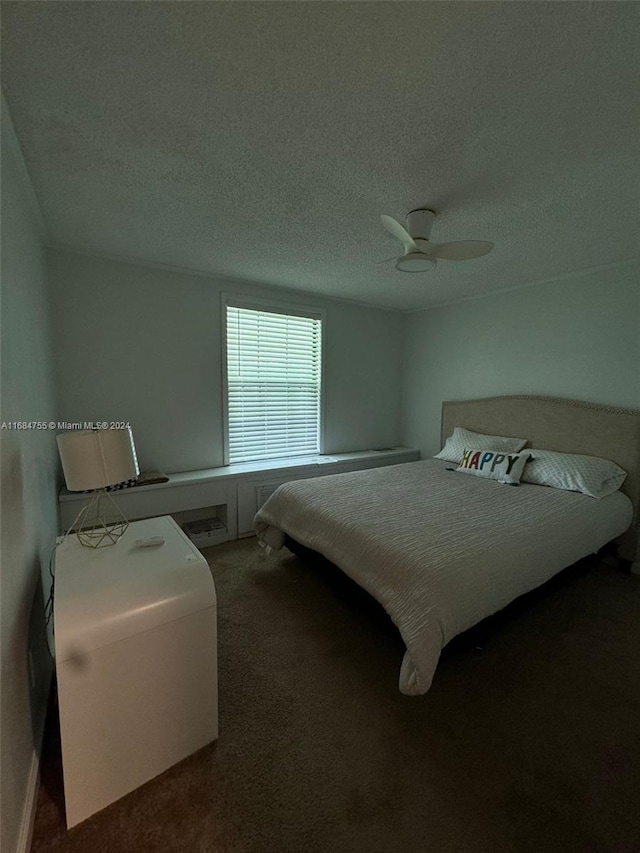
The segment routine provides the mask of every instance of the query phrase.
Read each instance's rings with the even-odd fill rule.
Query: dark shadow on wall
[[[45,596],[43,586],[43,578],[48,575],[48,567],[42,571],[40,566],[36,568],[36,576],[29,618],[27,652],[27,670],[29,681],[29,695],[32,729],[35,747],[38,748],[41,742],[43,726],[43,711],[47,706],[53,666],[53,661],[48,642],[45,614]]]

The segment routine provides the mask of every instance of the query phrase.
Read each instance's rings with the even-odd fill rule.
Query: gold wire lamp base
[[[104,489],[95,491],[89,503],[79,513],[73,526],[78,540],[83,546],[95,548],[110,546],[116,544],[128,527],[129,523],[109,492]]]

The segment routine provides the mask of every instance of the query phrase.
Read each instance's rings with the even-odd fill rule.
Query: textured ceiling
[[[2,2],[3,89],[53,243],[196,270],[227,278],[275,284],[409,311],[636,256],[639,250],[640,4],[635,2],[326,2],[102,2]],[[487,257],[463,263],[440,262],[434,272],[411,275],[375,263],[394,254],[396,243],[378,224],[382,211],[400,218],[419,205],[439,211],[432,235],[435,240],[476,239],[495,241],[495,249]]]

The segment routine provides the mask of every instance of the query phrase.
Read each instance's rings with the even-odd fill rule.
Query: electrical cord
[[[66,538],[68,531],[63,536],[58,538],[51,552],[48,570],[49,570],[50,584],[49,593],[44,607],[45,625],[47,630],[46,645],[51,660],[55,662],[55,657],[50,646],[48,628],[51,623],[51,637],[55,638],[55,630],[52,622],[54,611],[55,583],[54,557],[56,551],[59,546]]]
[[[73,522],[63,535],[57,538],[54,546],[51,552],[48,569],[50,580],[50,587],[48,596],[44,607],[45,623],[46,629],[51,623],[51,637],[55,638],[55,628],[52,622],[54,611],[55,585],[55,578],[54,559],[57,548],[64,543],[69,534],[73,532],[83,510],[81,510],[76,517]],[[47,650],[53,662],[55,660],[54,655],[50,647],[48,633],[47,631]]]
[[[49,594],[44,607],[45,619],[45,624],[48,626],[53,616],[54,589],[55,587],[55,575],[53,567],[55,552],[58,546],[57,541],[56,544],[52,550],[49,562],[49,567],[50,585]]]

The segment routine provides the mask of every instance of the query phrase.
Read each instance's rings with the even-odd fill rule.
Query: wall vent
[[[220,541],[220,537],[227,534],[227,528],[221,520],[215,517],[205,519],[201,519],[187,522],[183,524],[183,529],[192,542],[198,547],[205,547]]]
[[[276,490],[281,484],[279,483],[275,484],[271,483],[256,485],[256,510],[260,509],[266,501]]]

